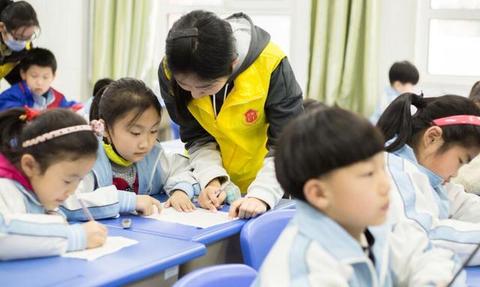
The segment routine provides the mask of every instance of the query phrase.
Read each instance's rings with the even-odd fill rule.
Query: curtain
[[[373,0],[312,0],[311,31],[309,72],[307,90],[307,97],[319,100],[329,105],[337,104],[339,106],[368,116],[373,109],[377,98],[377,60],[379,9],[379,1]]]
[[[154,78],[156,82],[156,72],[158,64],[153,58],[156,22],[156,0],[99,0],[91,2],[93,6],[92,39],[91,85],[100,78],[107,77],[115,79],[122,77],[133,77],[150,83]]]

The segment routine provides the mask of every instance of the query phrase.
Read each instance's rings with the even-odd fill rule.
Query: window
[[[449,83],[459,85],[472,85],[480,76],[480,58],[479,54],[480,48],[480,0],[430,0],[428,1],[418,1],[419,9],[417,27],[416,62],[421,72],[422,76],[427,82],[434,83]]]

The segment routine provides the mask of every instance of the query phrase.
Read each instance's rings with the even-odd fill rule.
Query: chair
[[[226,286],[231,287],[246,287],[251,285],[257,274],[255,270],[248,266],[243,264],[225,264],[223,265],[219,265],[202,268],[187,274],[174,284],[173,287],[209,287],[213,286],[218,287]]]
[[[276,210],[270,211],[258,217],[247,222],[243,227],[240,234],[240,241],[244,263],[258,271],[266,256],[289,221],[295,213],[295,209],[283,209],[281,210]]]

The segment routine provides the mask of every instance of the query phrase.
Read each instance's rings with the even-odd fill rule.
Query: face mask
[[[23,50],[26,46],[27,41],[15,40],[9,38],[5,43],[10,50],[17,52]]]

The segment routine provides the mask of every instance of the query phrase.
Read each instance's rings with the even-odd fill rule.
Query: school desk
[[[132,222],[131,230],[141,232],[179,239],[193,241],[207,245],[207,254],[200,258],[194,260],[185,264],[180,267],[180,276],[200,267],[228,263],[244,263],[241,254],[239,239],[239,234],[246,220],[236,220],[207,228],[200,228],[174,223],[155,220],[127,214],[118,218],[103,220],[99,221],[107,226],[120,227],[123,219],[130,218]],[[294,200],[282,199],[275,209],[295,208]],[[225,205],[221,211],[228,211],[229,206]]]
[[[146,282],[153,283],[157,286],[169,286],[176,281],[178,273],[178,265],[205,254],[206,250],[204,245],[190,241],[179,240],[146,233],[142,233],[109,227],[109,235],[127,237],[138,241],[138,243],[92,261],[62,257],[58,256],[45,258],[18,260],[0,262],[0,286],[100,286],[118,286],[136,282],[141,285]]]
[[[467,276],[467,286],[475,287],[480,286],[480,266],[475,266],[477,267],[470,267],[466,268]]]

